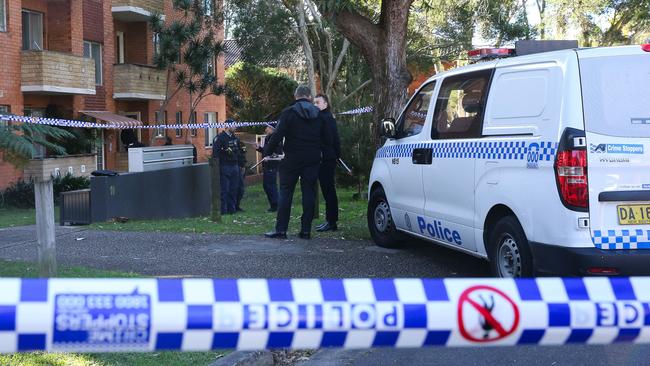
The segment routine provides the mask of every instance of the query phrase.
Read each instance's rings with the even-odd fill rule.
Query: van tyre
[[[386,248],[396,248],[400,247],[404,238],[403,234],[398,232],[393,221],[389,205],[384,192],[383,188],[377,188],[371,192],[368,205],[367,217],[369,230],[372,238],[376,245]]]
[[[531,277],[533,274],[533,262],[532,257],[526,236],[521,226],[516,218],[512,216],[507,216],[498,221],[491,232],[489,238],[489,252],[490,264],[493,275],[497,277],[513,278],[522,277]]]

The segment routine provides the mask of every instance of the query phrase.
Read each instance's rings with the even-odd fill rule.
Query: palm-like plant
[[[3,160],[17,167],[24,166],[37,152],[37,146],[41,146],[52,151],[57,154],[62,155],[66,153],[65,149],[49,139],[58,140],[74,138],[73,134],[65,130],[53,126],[27,123],[18,123],[14,124],[0,125],[0,151],[4,153]]]

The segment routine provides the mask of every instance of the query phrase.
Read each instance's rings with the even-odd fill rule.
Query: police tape
[[[129,123],[121,123],[103,124],[85,121],[72,120],[53,118],[24,116],[0,114],[0,120],[25,123],[29,123],[62,127],[86,128],[109,129],[195,129],[214,128],[237,127],[245,127],[266,125],[273,124],[277,124],[277,121],[251,122],[212,123],[190,124],[168,124],[146,125],[137,125]]]
[[[108,129],[196,129],[217,128],[236,127],[236,128],[268,125],[277,124],[279,121],[236,122],[226,123],[207,123],[175,124],[138,125],[130,123],[118,123],[104,124],[86,121],[72,120],[55,118],[41,117],[24,116],[4,114],[0,114],[0,121],[7,121],[25,123],[29,123],[62,127],[85,128]],[[338,113],[340,115],[353,115],[373,112],[373,107],[364,107]]]
[[[606,344],[622,342],[650,343],[650,278],[541,278],[515,280],[499,279],[195,279],[0,279],[0,353],[9,353],[39,350],[54,352],[118,352],[171,350],[192,351],[216,349],[274,349],[279,348],[312,349],[330,347],[352,348],[440,346]]]

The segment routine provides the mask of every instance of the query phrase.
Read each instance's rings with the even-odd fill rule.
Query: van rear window
[[[586,131],[605,135],[623,137],[650,137],[650,55],[631,55],[625,56],[601,57],[580,59],[580,68],[585,124]]]

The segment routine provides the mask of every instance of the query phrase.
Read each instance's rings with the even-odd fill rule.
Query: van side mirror
[[[381,122],[381,135],[388,138],[395,138],[397,134],[396,129],[395,123],[395,119],[391,118],[384,118]]]

